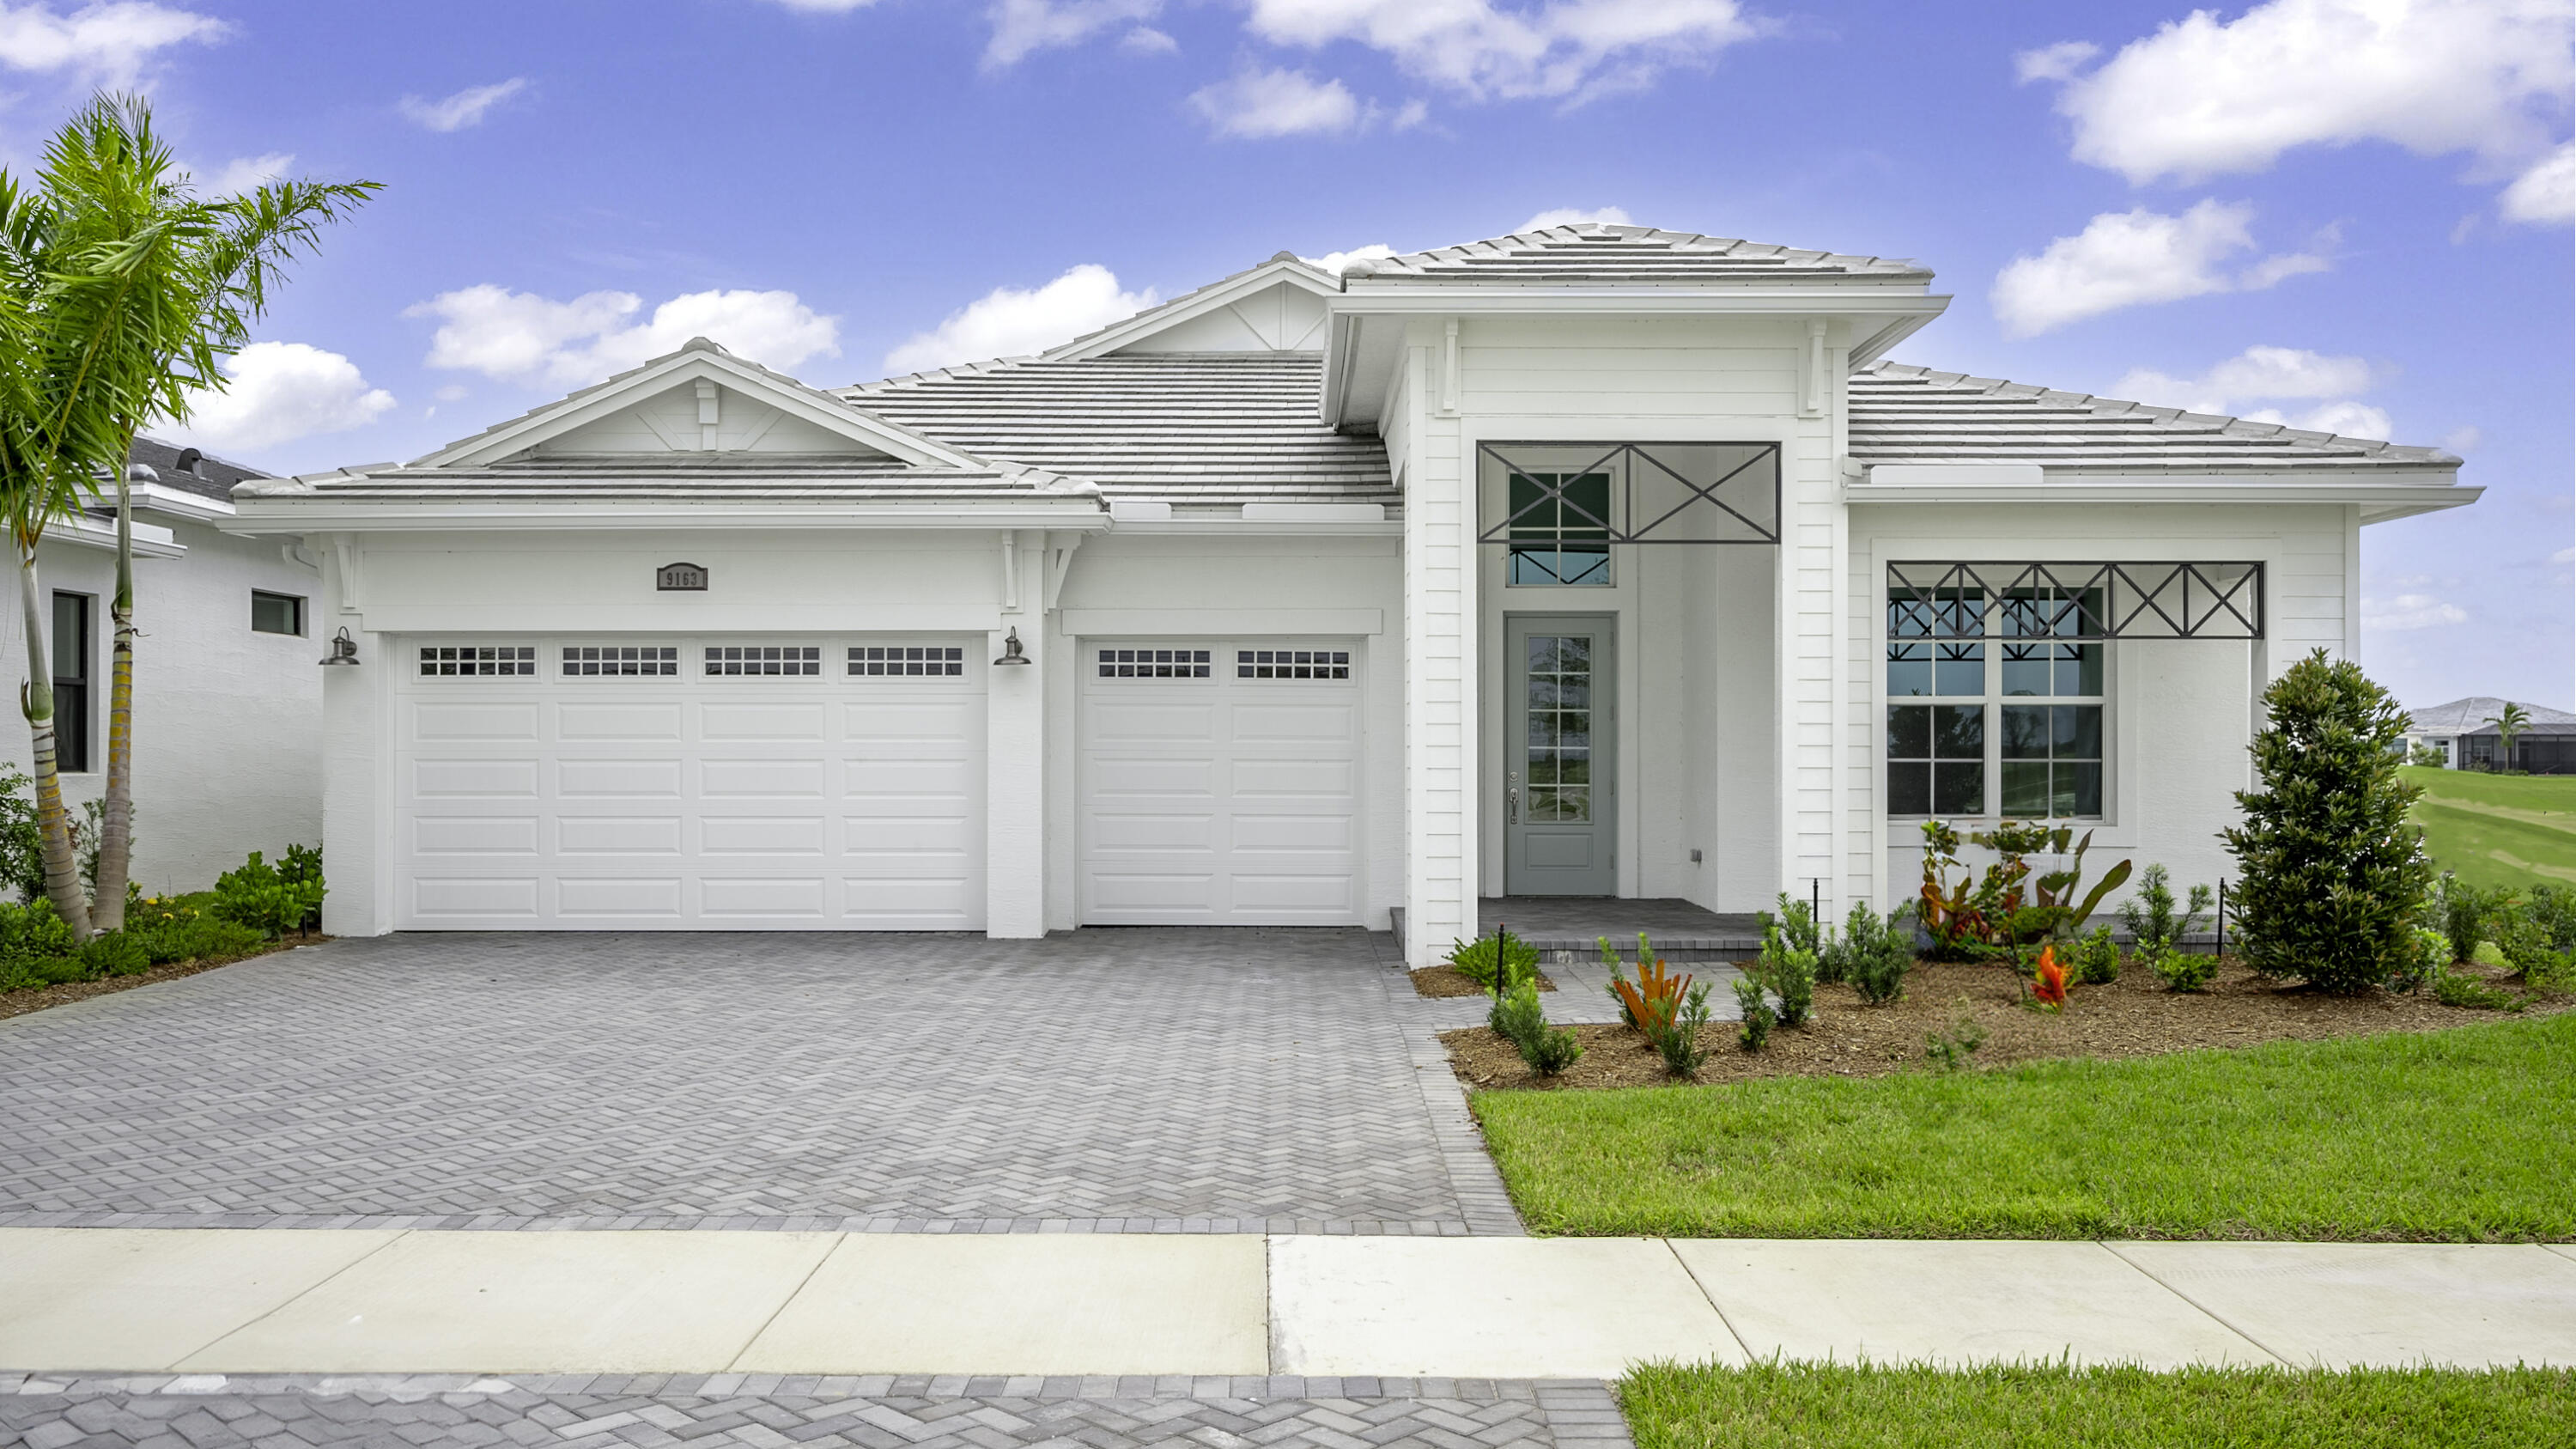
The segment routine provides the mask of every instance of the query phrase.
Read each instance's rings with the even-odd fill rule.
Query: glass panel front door
[[[1511,705],[1504,764],[1506,891],[1514,895],[1609,895],[1615,892],[1613,825],[1611,630],[1608,618],[1514,616],[1507,623],[1508,688]]]

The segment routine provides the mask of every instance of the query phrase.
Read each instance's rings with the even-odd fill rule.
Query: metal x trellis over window
[[[1781,508],[1780,447],[1773,443],[1607,443],[1495,442],[1479,444],[1480,542],[1504,544],[1511,552],[1510,578],[1513,583],[1608,584],[1611,546],[1623,544],[1778,544]]]
[[[2254,562],[2060,563],[1891,563],[1888,568],[1890,638],[1971,632],[1951,621],[1981,615],[1990,601],[1997,612],[1998,634],[2060,640],[2104,640],[2128,638],[2257,640],[2264,637],[2264,565]]]

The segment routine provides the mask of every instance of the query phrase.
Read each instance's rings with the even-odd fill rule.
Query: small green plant
[[[1912,903],[1903,904],[1883,920],[1864,903],[1856,903],[1847,917],[1841,939],[1844,974],[1866,1005],[1886,1005],[1902,998],[1905,979],[1914,965],[1914,938],[1910,923]]]
[[[1942,1072],[1957,1072],[1971,1066],[1973,1056],[1986,1040],[1987,1030],[1974,1019],[1972,999],[1963,995],[1954,1001],[1952,1019],[1947,1029],[1926,1034],[1926,1057]]]
[[[1508,927],[1499,927],[1494,935],[1482,936],[1471,942],[1454,941],[1448,960],[1487,994],[1509,991],[1525,981],[1535,983],[1538,967],[1538,950],[1508,931]]]
[[[2088,985],[2106,985],[2117,981],[2121,963],[2121,953],[2109,927],[2101,926],[2096,928],[2079,942],[2074,951],[2076,977],[2080,983]]]
[[[1555,1076],[1579,1059],[1584,1050],[1573,1032],[1548,1025],[1534,980],[1527,980],[1497,997],[1489,1014],[1489,1026],[1512,1042],[1525,1062],[1542,1075]]]
[[[146,945],[126,930],[101,932],[79,948],[78,957],[89,972],[91,979],[142,974],[150,969],[153,963]]]
[[[1766,1043],[1777,1018],[1760,980],[1749,974],[1738,976],[1732,986],[1739,1008],[1738,1042],[1744,1051],[1759,1051]]]
[[[1609,978],[1605,989],[1619,1007],[1623,1022],[1630,1027],[1642,1027],[1630,1004],[1633,988],[1625,974],[1623,961],[1605,934],[1596,938],[1596,945]],[[1637,960],[1642,973],[1647,963],[1656,961],[1648,933],[1640,932],[1638,936]]]
[[[2492,923],[2510,909],[2514,894],[2506,888],[2481,888],[2468,884],[2447,871],[2435,881],[2426,906],[2430,924],[2443,933],[2451,945],[2450,963],[2472,960],[2480,941],[2488,939]]]
[[[2218,963],[2218,957],[2184,952],[2168,946],[2151,954],[2141,953],[2139,957],[2160,980],[2168,992],[2195,993],[2203,990],[2214,977]]]
[[[2445,1007],[2521,1012],[2526,1007],[2525,999],[2504,991],[2481,978],[2465,973],[2446,970],[2433,979],[2434,998]]]
[[[2444,750],[2427,742],[2419,741],[2410,746],[2407,762],[2410,766],[2437,768],[2448,768],[2448,758]]]
[[[1766,934],[1776,926],[1792,946],[1812,952],[1820,951],[1821,945],[1821,928],[1810,902],[1795,900],[1783,891],[1775,898],[1780,911],[1777,918],[1769,911],[1756,912],[1756,925]]]
[[[2178,909],[2165,866],[2153,863],[2140,873],[2137,893],[2118,907],[2122,926],[2131,935],[2136,953],[2142,957],[2159,954],[2176,947],[2183,937],[2198,930],[2214,902],[2213,892],[2206,883],[2190,887],[2186,903]]]
[[[328,888],[318,876],[308,880],[287,880],[255,850],[243,866],[220,877],[216,887],[213,914],[253,929],[273,939],[290,930],[303,931],[307,920],[315,918]]]
[[[1751,973],[1778,998],[1778,1025],[1799,1027],[1812,1017],[1817,970],[1817,952],[1797,945],[1783,925],[1776,924],[1766,931],[1762,949]],[[1812,921],[1808,938],[1813,939]]]
[[[1671,1023],[1685,1001],[1692,979],[1691,975],[1674,976],[1661,960],[1641,957],[1637,982],[1632,984],[1623,980],[1613,981],[1612,988],[1621,1000],[1623,1013],[1629,1023],[1652,1039],[1658,1031]]]
[[[1694,1076],[1706,1062],[1707,1050],[1700,1043],[1700,1034],[1710,1018],[1707,1001],[1710,988],[1705,982],[1691,987],[1669,1019],[1646,1033],[1671,1075],[1686,1078]]]
[[[2440,930],[2419,926],[2413,932],[2415,951],[2401,957],[2386,984],[2391,992],[2414,993],[2447,972],[2454,959],[2447,936]]]

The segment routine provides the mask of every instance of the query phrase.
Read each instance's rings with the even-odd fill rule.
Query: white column
[[[1779,711],[1780,889],[1795,898],[1808,896],[1812,879],[1823,879],[1829,909],[1839,899],[1843,863],[1836,795],[1835,755],[1846,744],[1840,734],[1835,674],[1845,613],[1842,511],[1822,428],[1813,428],[1784,447],[1776,700]]]
[[[1421,324],[1408,340],[1403,406],[1410,414],[1406,435],[1412,456],[1405,507],[1405,620],[1406,950],[1410,965],[1432,965],[1454,940],[1476,933],[1476,828],[1474,478],[1458,421],[1424,404],[1452,384],[1443,376],[1451,338],[1440,324]]]
[[[409,661],[399,658],[388,636],[366,630],[356,606],[354,571],[356,549],[322,549],[326,561],[313,655],[318,662],[341,627],[348,628],[362,662],[356,667],[316,668],[323,677],[323,850],[329,889],[323,908],[323,930],[336,936],[377,936],[393,930],[401,881],[397,879],[392,797],[397,784],[391,746],[396,734],[394,685]]]
[[[987,936],[995,938],[1035,938],[1045,935],[1046,790],[1047,644],[1043,613],[1043,534],[1021,533],[1011,563],[1016,589],[1006,589],[1005,598],[1019,606],[1002,613],[1002,628],[988,634],[986,660],[1004,657],[1009,633],[1016,630],[1028,663],[1014,666],[988,665],[987,732]]]

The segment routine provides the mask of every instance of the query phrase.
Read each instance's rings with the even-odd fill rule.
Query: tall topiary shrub
[[[2412,932],[2434,873],[2406,813],[2420,791],[2397,776],[2406,716],[2391,696],[2350,661],[2330,661],[2321,648],[2289,669],[2263,693],[2268,722],[2250,746],[2261,788],[2236,792],[2244,822],[2222,833],[2242,872],[2230,902],[2242,957],[2266,976],[2301,979],[2339,995],[2359,992],[2385,982],[2411,961],[2415,948]]]

